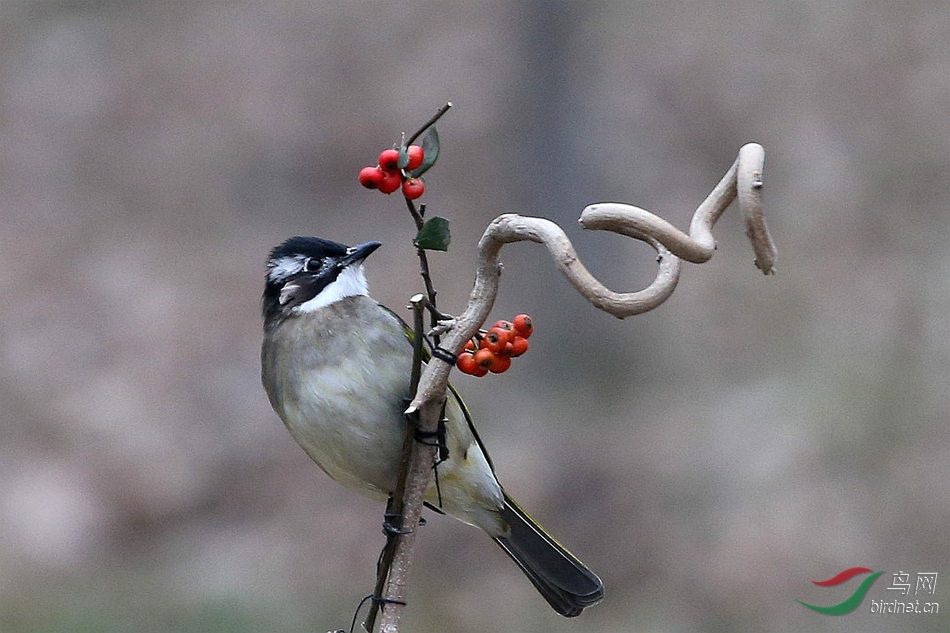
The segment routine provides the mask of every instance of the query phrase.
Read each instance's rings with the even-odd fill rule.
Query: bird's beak
[[[382,245],[380,242],[374,241],[364,243],[349,248],[345,256],[339,260],[338,265],[341,269],[356,263],[360,262],[371,254]]]

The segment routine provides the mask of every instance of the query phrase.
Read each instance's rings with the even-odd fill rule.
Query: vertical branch
[[[424,283],[428,300],[427,306],[431,314],[431,322],[430,327],[434,328],[437,324],[438,320],[438,311],[436,305],[436,297],[437,293],[432,282],[429,267],[427,255],[425,249],[416,247],[420,265],[420,274]],[[421,230],[424,224],[425,206],[423,203],[417,211],[414,201],[407,198],[405,198],[408,209],[416,225],[417,232]],[[433,338],[436,346],[440,341],[438,335],[434,335]]]
[[[420,262],[420,273],[423,279],[428,299],[428,307],[431,314],[431,327],[436,327],[440,315],[437,310],[436,297],[437,293],[432,283],[426,254],[424,249],[417,247],[417,252]],[[435,114],[402,143],[406,148],[410,145],[433,125],[452,108],[452,102],[446,102]],[[417,211],[414,201],[406,197],[406,204],[416,226],[417,232],[424,227],[425,205],[421,204]],[[435,345],[439,345],[439,337],[436,333],[433,338]]]
[[[430,483],[438,449],[433,443],[415,441],[416,434],[434,436],[442,416],[442,400],[433,400],[415,414],[408,414],[409,422],[403,453],[403,459],[390,511],[400,516],[400,531],[392,536],[392,548],[387,543],[387,551],[392,550],[388,560],[388,580],[383,591],[375,594],[380,597],[383,608],[379,631],[383,633],[396,633],[405,607],[405,596],[416,536],[416,529],[420,522],[424,498]],[[418,293],[411,298],[414,320],[414,352],[411,383],[411,393],[415,394],[420,380],[422,361],[423,320],[426,298]],[[372,631],[372,622],[368,619],[367,630]]]
[[[415,440],[418,433],[434,436],[442,415],[442,407],[439,401],[414,414],[407,414],[407,434],[404,442],[397,484],[389,502],[387,521],[399,522],[381,556],[375,594],[379,599],[373,603],[365,628],[372,632],[381,603],[384,607],[379,631],[390,633],[396,633],[405,602],[404,596],[415,538],[415,529],[419,525],[423,503],[437,454],[437,447]],[[410,383],[410,393],[414,398],[421,378],[424,349],[424,309],[429,308],[433,328],[437,325],[440,314],[436,305],[436,291],[432,282],[426,250],[417,246],[420,269],[426,292],[425,296],[417,294],[410,299],[413,316],[413,358]],[[407,147],[440,119],[453,105],[448,101],[401,145]],[[424,226],[425,204],[417,209],[414,201],[405,196],[405,201],[418,233]],[[434,345],[438,346],[440,342],[439,334],[433,334]]]
[[[410,306],[413,312],[413,354],[410,381],[410,393],[415,394],[421,377],[424,349],[424,312],[426,299],[422,294],[417,294],[410,298]]]
[[[396,481],[396,487],[389,499],[387,506],[384,531],[389,538],[381,554],[377,569],[377,578],[373,596],[382,599],[372,601],[364,627],[368,631],[373,631],[381,605],[391,604],[391,608],[402,606],[395,602],[387,603],[386,585],[391,572],[400,537],[405,535],[407,522],[403,518],[404,499],[413,445],[416,444],[414,436],[418,426],[407,415],[407,427],[400,460],[400,467]],[[410,306],[413,311],[413,354],[410,381],[410,393],[415,394],[421,376],[424,351],[424,311],[425,299],[423,295],[417,294],[410,299]]]
[[[405,491],[403,497],[402,522],[407,528],[404,533],[399,535],[387,585],[383,596],[384,606],[381,615],[379,633],[397,633],[401,616],[405,608],[406,592],[418,525],[420,521],[424,498],[432,477],[432,469],[435,462],[437,446],[411,440],[410,467],[407,474]],[[434,401],[419,410],[418,429],[422,432],[436,432],[441,412],[441,401]]]

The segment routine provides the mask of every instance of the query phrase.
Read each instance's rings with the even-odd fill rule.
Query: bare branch
[[[421,418],[414,421],[407,415],[408,424],[397,481],[397,486],[389,500],[387,521],[397,521],[396,530],[390,533],[380,561],[375,595],[384,598],[372,605],[364,627],[368,631],[372,631],[381,606],[384,608],[379,631],[397,632],[399,619],[405,606],[404,594],[411,562],[416,527],[420,522],[422,503],[429,481],[428,473],[419,473],[418,469],[434,463],[436,448],[416,441],[415,434],[420,428]],[[420,379],[423,360],[423,321],[427,302],[425,295],[417,294],[410,298],[410,306],[413,312],[413,358],[410,382],[410,392],[415,394]],[[407,505],[408,500],[419,500],[413,505]],[[441,412],[441,407],[426,409]],[[436,418],[433,428],[439,423]]]
[[[406,532],[399,535],[391,565],[380,618],[379,633],[397,633],[400,619],[405,607],[407,583],[413,555],[417,528],[419,524],[423,507],[423,501],[432,477],[432,468],[436,458],[438,448],[430,443],[412,441],[412,449],[406,481],[402,514],[402,523]],[[428,404],[420,411],[417,428],[423,433],[427,428],[434,432],[438,425],[441,414],[441,399]],[[445,363],[430,363],[430,365],[445,365]]]
[[[746,229],[756,254],[756,265],[767,274],[774,272],[776,249],[766,227],[761,206],[761,196],[764,150],[759,144],[748,144],[742,148],[736,161],[695,213],[688,236],[662,218],[642,209],[621,203],[602,203],[586,207],[580,218],[581,225],[587,229],[608,230],[647,242],[658,252],[659,269],[655,280],[646,288],[638,292],[622,293],[611,291],[592,276],[580,261],[571,243],[561,228],[549,220],[510,214],[501,215],[488,226],[478,244],[479,262],[474,285],[467,308],[457,319],[442,346],[457,355],[465,343],[487,318],[496,297],[501,268],[498,257],[503,244],[521,241],[539,242],[548,249],[555,263],[577,290],[595,306],[619,318],[623,318],[655,309],[670,296],[678,282],[681,265],[680,258],[696,263],[707,262],[717,247],[710,229],[737,195],[746,220]],[[409,411],[416,411],[426,402],[443,397],[450,366],[445,363],[431,363],[425,372]]]
[[[746,231],[756,253],[755,265],[768,275],[774,271],[776,252],[762,215],[761,196],[764,150],[758,144],[748,144],[741,149],[735,162],[694,214],[688,235],[668,222],[640,208],[620,203],[604,203],[588,206],[579,220],[584,229],[607,230],[647,242],[658,252],[658,270],[655,280],[646,288],[638,292],[618,293],[609,289],[592,276],[579,259],[569,239],[558,225],[546,219],[509,214],[501,215],[489,224],[478,244],[479,257],[475,280],[468,305],[445,336],[442,347],[456,356],[487,318],[497,294],[501,267],[498,257],[503,244],[529,240],[544,245],[558,267],[580,294],[598,308],[618,318],[623,318],[655,309],[671,295],[679,279],[682,259],[695,263],[707,262],[717,248],[710,229],[736,197],[745,217]],[[428,364],[406,414],[419,416],[419,430],[424,433],[437,430],[452,364],[432,361]],[[423,499],[431,479],[436,449],[416,442],[404,503],[405,527],[417,526]],[[405,578],[396,577],[408,569],[413,537],[400,540],[385,598],[404,600]],[[385,607],[379,631],[390,633],[398,630],[400,604]]]
[[[738,194],[740,208],[745,218],[746,230],[756,254],[756,265],[766,274],[773,274],[776,257],[776,250],[766,227],[761,202],[762,177],[764,165],[764,150],[760,145],[752,143],[742,147],[736,160],[725,175],[694,213],[688,235],[664,220],[643,209],[620,203],[602,203],[589,206],[582,213],[580,223],[584,228],[596,230],[609,230],[640,239],[648,235],[664,245],[676,256],[693,263],[701,263],[710,260],[717,246],[710,229]]]
[[[406,140],[403,142],[407,146],[417,139],[422,134],[439,120],[452,106],[452,102],[447,102],[426,122]]]

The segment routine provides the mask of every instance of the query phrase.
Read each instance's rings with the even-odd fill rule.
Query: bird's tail
[[[541,594],[558,613],[567,617],[574,617],[580,614],[584,608],[598,603],[604,597],[604,587],[600,578],[555,540],[505,493],[504,519],[510,527],[510,535],[493,538],[519,566]]]

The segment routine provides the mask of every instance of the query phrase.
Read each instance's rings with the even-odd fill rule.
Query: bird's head
[[[363,261],[382,244],[374,241],[351,247],[331,241],[313,237],[293,237],[273,249],[268,260],[263,299],[263,311],[265,320],[302,312],[313,312],[349,296],[368,295],[368,288],[363,269]]]

